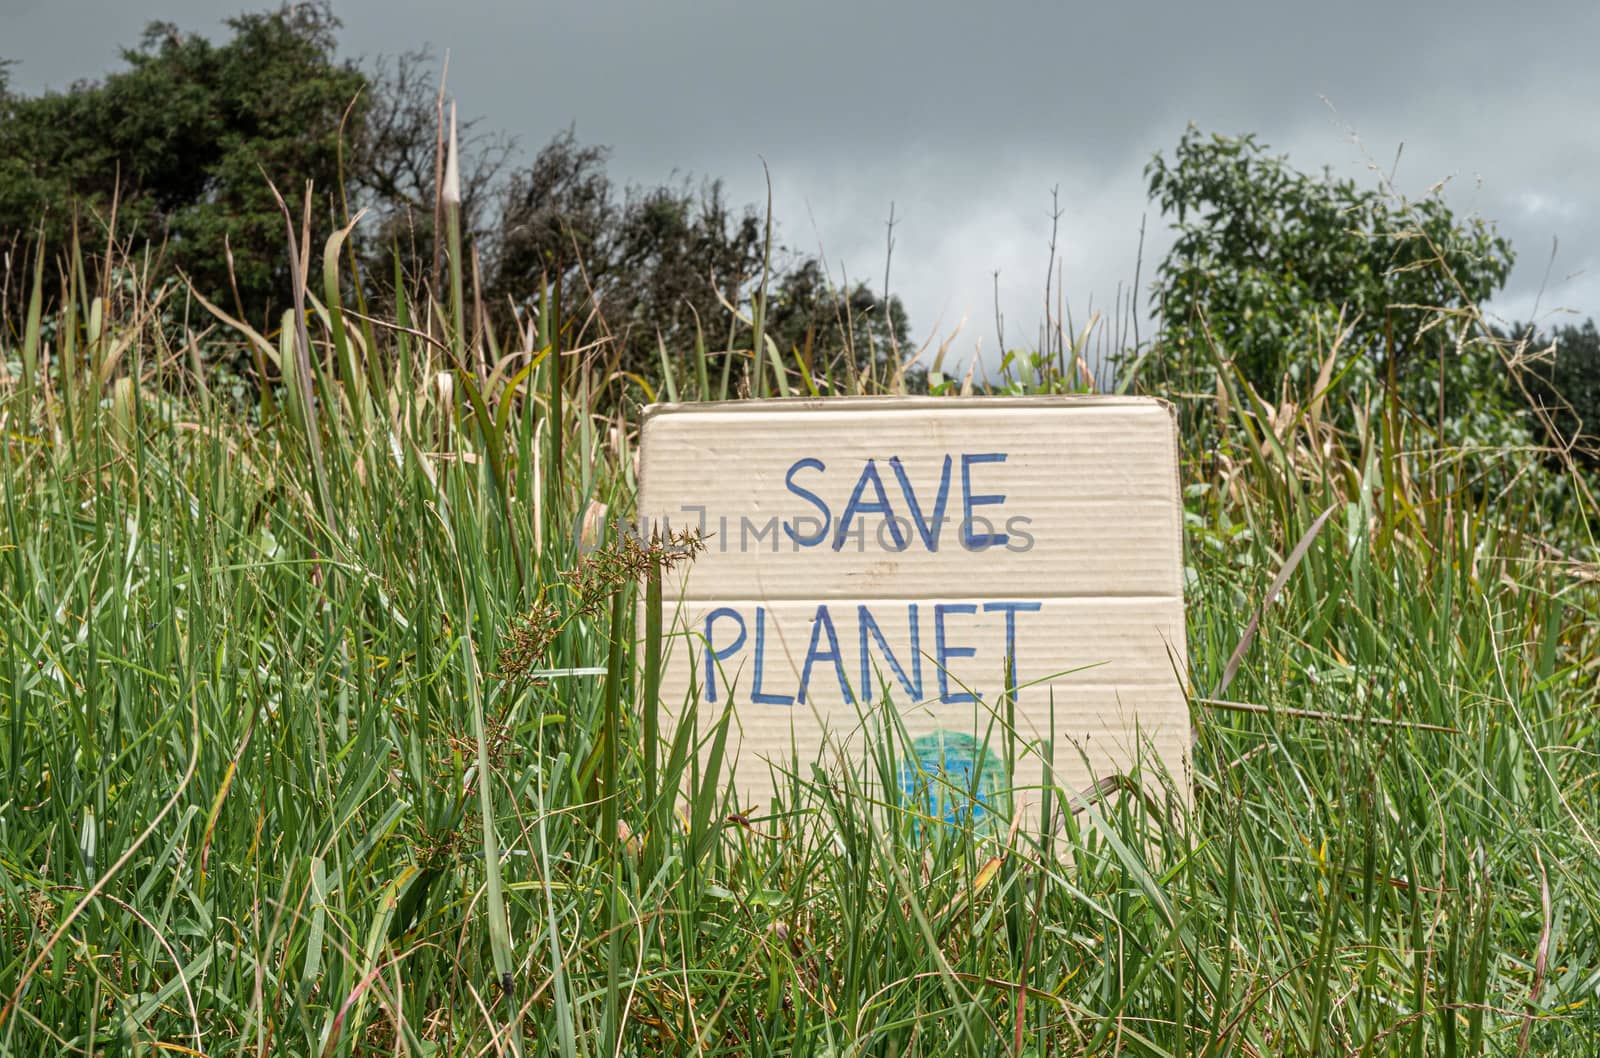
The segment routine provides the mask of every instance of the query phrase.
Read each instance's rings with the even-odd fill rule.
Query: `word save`
[[[837,516],[824,495],[831,480],[826,462],[813,456],[794,460],[783,477],[788,492],[816,509],[816,516],[797,517],[783,522],[784,535],[797,547],[842,550],[853,532],[861,534],[864,517],[874,514],[882,519],[878,533],[888,551],[901,552],[919,542],[927,552],[937,552],[946,541],[942,530],[953,520],[949,510],[957,457],[944,455],[936,487],[924,485],[920,494],[899,456],[887,459],[887,473],[895,488],[890,488],[876,458],[866,460]],[[959,454],[959,546],[970,553],[1001,546],[1014,550],[1030,547],[1033,538],[1021,529],[1030,522],[1025,516],[1013,515],[999,532],[988,515],[1007,501],[1004,493],[981,492],[973,480],[976,470],[988,464],[1004,463],[1007,457],[1004,452],[978,452]]]

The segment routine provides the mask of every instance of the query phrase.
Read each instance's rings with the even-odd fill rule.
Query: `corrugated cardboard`
[[[1154,754],[1186,785],[1188,739],[1180,501],[1174,417],[1163,401],[1115,397],[865,398],[652,406],[643,413],[638,511],[641,528],[702,528],[706,550],[664,586],[670,632],[661,708],[674,716],[696,700],[702,729],[734,702],[734,783],[747,810],[771,804],[774,772],[849,767],[873,732],[893,728],[882,712],[887,700],[930,771],[972,750],[950,749],[968,736],[989,744],[984,790],[1009,787],[1017,804],[1037,806],[1047,779],[1071,792]],[[1014,657],[1016,751],[1003,749],[1007,656]],[[1014,755],[1015,775],[994,770]]]

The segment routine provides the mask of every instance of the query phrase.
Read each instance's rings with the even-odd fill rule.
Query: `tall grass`
[[[152,284],[112,285],[109,263],[69,254],[55,310],[41,311],[54,274],[41,254],[22,326],[7,329],[0,413],[0,762],[0,1054],[266,1054],[1502,1055],[1595,1053],[1600,1047],[1600,718],[1596,700],[1599,584],[1581,510],[1548,511],[1546,477],[1533,469],[1486,493],[1475,461],[1432,450],[1388,398],[1329,385],[1272,408],[1236,379],[1196,414],[1207,423],[1187,461],[1193,804],[1056,789],[1049,834],[929,825],[915,805],[874,803],[861,791],[905,749],[888,730],[853,771],[799,769],[783,781],[782,810],[732,803],[719,781],[728,717],[708,714],[668,743],[656,723],[662,555],[608,538],[602,511],[626,512],[635,482],[623,388],[550,290],[532,328],[497,341],[471,318],[459,246],[445,292],[405,287],[382,321],[343,305],[342,233],[326,242],[318,277],[304,215],[290,225],[297,309],[270,335],[218,315],[234,341],[275,373],[257,423],[200,385],[194,334],[162,323]],[[758,311],[716,348],[663,351],[666,392],[683,401],[751,392],[893,392],[901,366],[828,375],[765,342]],[[1057,354],[1007,384],[1032,392],[1084,387],[1089,373]],[[1319,411],[1335,400],[1352,406],[1355,431],[1336,431]]]

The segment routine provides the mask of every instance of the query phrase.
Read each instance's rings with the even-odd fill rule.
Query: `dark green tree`
[[[1449,324],[1502,287],[1513,261],[1509,244],[1481,219],[1458,217],[1437,193],[1407,204],[1378,187],[1362,187],[1352,180],[1301,173],[1250,135],[1234,138],[1203,134],[1191,125],[1170,158],[1158,154],[1146,168],[1149,196],[1171,220],[1175,241],[1157,271],[1163,321],[1155,365],[1179,385],[1195,384],[1194,366],[1210,364],[1209,342],[1265,395],[1275,395],[1284,377],[1303,382],[1315,374],[1339,327],[1340,313],[1349,332],[1342,353],[1381,379],[1392,370],[1419,404],[1432,410],[1438,398],[1438,377],[1444,376],[1447,415],[1468,415],[1479,398],[1509,399],[1490,351],[1470,342],[1464,355],[1457,351],[1458,330]]]
[[[368,213],[352,239],[367,296],[381,298],[394,273],[394,252],[413,282],[439,278],[439,248],[434,236],[444,114],[433,67],[425,51],[365,66],[337,55],[337,20],[324,0],[231,18],[223,43],[154,22],[136,47],[123,51],[124,68],[64,90],[26,98],[10,92],[0,61],[0,247],[26,246],[41,235],[52,252],[64,251],[75,230],[90,253],[102,244],[115,209],[115,232],[126,247],[160,249],[159,278],[181,270],[210,301],[270,326],[290,301],[284,219],[268,181],[297,209],[307,180],[315,187],[313,247],[360,209]],[[606,173],[607,149],[580,144],[571,129],[554,137],[521,171],[507,171],[510,141],[480,134],[461,121],[463,230],[490,315],[498,323],[539,301],[542,282],[560,281],[569,341],[605,338],[606,367],[655,378],[661,355],[684,356],[700,341],[714,354],[728,342],[731,304],[748,320],[763,272],[769,265],[767,331],[782,349],[830,366],[844,358],[860,366],[906,340],[906,322],[897,301],[882,308],[866,285],[836,292],[817,262],[775,246],[768,256],[764,217],[729,202],[719,181],[670,180],[657,186],[617,187]]]
[[[767,313],[767,329],[782,353],[795,355],[819,375],[837,376],[839,367],[861,371],[893,365],[910,357],[911,350],[908,318],[899,297],[882,298],[864,282],[835,286],[816,257],[806,257],[782,275],[770,298]],[[917,370],[914,386],[923,373]]]
[[[731,208],[718,181],[695,185],[685,180],[652,187],[617,188],[606,171],[608,148],[581,144],[571,128],[555,136],[525,169],[506,182],[498,218],[491,291],[496,301],[521,305],[536,299],[542,282],[560,282],[568,311],[603,323],[614,342],[609,352],[620,369],[653,378],[660,362],[658,340],[674,355],[693,348],[698,328],[711,349],[721,347],[727,317],[717,294],[736,304],[761,267],[763,229],[754,211]]]
[[[487,239],[493,257],[491,299],[498,304],[525,305],[537,298],[541,283],[561,280],[566,312],[588,339],[599,336],[590,324],[601,319],[614,342],[608,351],[616,367],[651,379],[658,375],[662,347],[672,359],[686,356],[700,340],[714,353],[728,342],[730,304],[748,321],[764,267],[770,265],[765,330],[785,356],[795,352],[817,366],[886,356],[893,345],[905,346],[908,332],[904,309],[894,300],[886,311],[865,283],[843,293],[832,288],[818,260],[776,247],[767,261],[765,222],[752,206],[739,209],[728,202],[720,182],[677,180],[651,187],[616,188],[606,171],[607,148],[582,145],[570,128],[547,143],[530,165],[507,182],[497,217],[498,230]]]
[[[220,45],[166,23],[151,23],[138,47],[123,51],[126,67],[103,78],[34,97],[0,96],[0,242],[17,243],[42,233],[52,247],[64,247],[76,223],[90,247],[101,238],[115,202],[118,236],[163,246],[167,259],[191,277],[197,288],[220,304],[232,306],[234,282],[246,312],[256,319],[287,304],[286,226],[267,184],[271,179],[294,204],[308,179],[319,192],[318,221],[325,224],[339,214],[333,198],[339,187],[341,125],[360,128],[368,79],[353,63],[335,57],[336,20],[325,3],[299,3],[227,20],[233,37]]]

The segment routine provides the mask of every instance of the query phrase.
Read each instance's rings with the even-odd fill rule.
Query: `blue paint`
[[[863,693],[867,693],[874,685],[868,645],[869,632],[876,641],[880,652],[912,701],[921,700],[923,692],[918,612],[918,605],[913,603],[908,605],[909,641],[909,654],[913,668],[913,675],[908,677],[900,662],[891,650],[877,622],[866,604],[858,605],[860,668]]]
[[[807,645],[797,673],[781,643],[778,617],[768,606],[754,605],[754,617],[728,606],[712,609],[704,618],[704,700],[715,703],[731,686],[718,677],[720,670],[751,669],[748,696],[741,690],[740,701],[758,705],[791,706],[815,701],[818,693],[832,701],[829,667],[844,705],[874,699],[880,689],[892,691],[896,700],[916,702],[934,694],[946,705],[971,704],[998,692],[993,674],[1015,687],[1019,666],[1019,615],[1042,611],[1041,601],[1005,599],[933,604],[931,661],[937,670],[937,689],[929,687],[922,666],[925,640],[920,627],[927,607],[911,601],[892,607],[898,616],[904,605],[906,638],[900,647],[892,646],[885,629],[899,632],[899,618],[887,619],[887,607],[870,603],[816,604]],[[987,615],[999,615],[1004,623],[1003,655],[981,660],[983,668],[972,677],[983,684],[969,692],[949,672],[958,665],[964,675],[975,672],[970,660],[979,655],[972,638],[979,629],[999,624]],[[845,644],[858,651],[855,657],[845,658]],[[749,650],[752,664],[745,666],[744,652]],[[852,630],[846,622],[853,617],[858,625]],[[776,655],[768,658],[769,638]],[[859,683],[852,685],[849,677],[859,674]]]
[[[704,632],[707,648],[705,658],[705,683],[707,702],[717,701],[718,663],[725,661],[740,649],[746,641],[746,626],[742,617],[734,608],[720,607],[710,612],[705,619]],[[719,650],[714,647],[713,625],[720,618],[730,618],[738,624],[737,639],[730,645]]]
[[[836,552],[842,549],[851,521],[860,514],[875,513],[883,515],[886,519],[885,526],[894,542],[893,552],[903,551],[907,543],[889,500],[874,460],[868,459],[839,521],[832,547]],[[863,502],[863,495],[870,484],[877,498],[874,502]]]
[[[934,608],[935,624],[935,663],[938,670],[938,682],[941,702],[948,704],[972,703],[978,699],[970,692],[950,693],[948,663],[952,659],[973,657],[976,653],[976,648],[951,646],[947,644],[945,619],[948,614],[976,614],[977,608],[974,604],[957,603],[953,604],[936,604]]]
[[[794,704],[794,696],[772,694],[763,692],[766,610],[762,607],[756,607],[756,620],[754,670],[751,693],[752,703],[760,704],[790,706]]]
[[[812,547],[826,540],[832,520],[831,511],[823,500],[808,490],[795,484],[794,477],[797,471],[804,469],[813,469],[820,472],[825,472],[826,466],[821,460],[813,458],[803,458],[791,465],[785,476],[786,487],[794,494],[816,506],[823,516],[822,524],[815,534],[798,534],[789,522],[784,523],[785,532],[793,542],[802,547]]]
[[[909,509],[911,522],[916,528],[929,552],[937,552],[949,497],[952,467],[952,458],[948,454],[944,457],[940,482],[931,515],[925,520],[914,489],[899,457],[891,457],[889,463],[897,479]]]
[[[973,465],[988,463],[1000,463],[1006,460],[1006,453],[985,453],[969,454],[963,453],[962,458],[963,510],[962,534],[964,547],[970,551],[980,551],[991,547],[1004,545],[1009,538],[1006,533],[973,533],[973,511],[975,507],[1003,504],[1006,498],[1004,494],[974,495],[972,490],[971,469]]]
[[[941,730],[916,738],[911,747],[913,757],[901,763],[901,785],[910,809],[950,824],[976,823],[998,816],[1002,807],[999,799],[1010,784],[1003,761],[985,745],[968,734]]]
[[[790,464],[783,478],[787,491],[817,510],[821,522],[815,530],[800,530],[801,519],[783,522],[784,533],[797,547],[816,547],[831,539],[832,550],[841,551],[853,525],[865,514],[879,514],[883,519],[880,535],[886,534],[893,542],[887,550],[900,553],[910,544],[903,526],[910,524],[929,552],[938,552],[949,503],[954,463],[952,454],[943,454],[937,491],[931,509],[925,509],[911,478],[901,458],[893,455],[888,461],[906,506],[906,517],[896,514],[875,459],[867,459],[836,525],[829,504],[821,495],[795,481],[802,470],[826,474],[826,463],[815,457],[803,457]],[[973,467],[1007,461],[1005,452],[961,453],[962,521],[959,541],[966,550],[976,552],[1007,545],[1012,537],[1008,531],[979,531],[977,525],[993,526],[977,509],[1003,505],[1008,497],[1003,493],[974,493]]]
[[[832,661],[844,703],[855,704],[855,698],[848,684],[843,665],[843,660],[833,622],[827,607],[824,603],[818,606],[812,625],[812,633],[805,661],[803,665],[796,702],[804,705],[814,664],[820,661]],[[820,641],[825,633],[829,650],[819,651]]]
[[[984,603],[984,612],[1003,612],[1005,616],[1005,654],[1008,671],[1007,675],[1009,685],[1015,687],[1017,682],[1015,633],[1016,617],[1017,612],[1038,612],[1041,608],[1041,602],[998,601]]]

